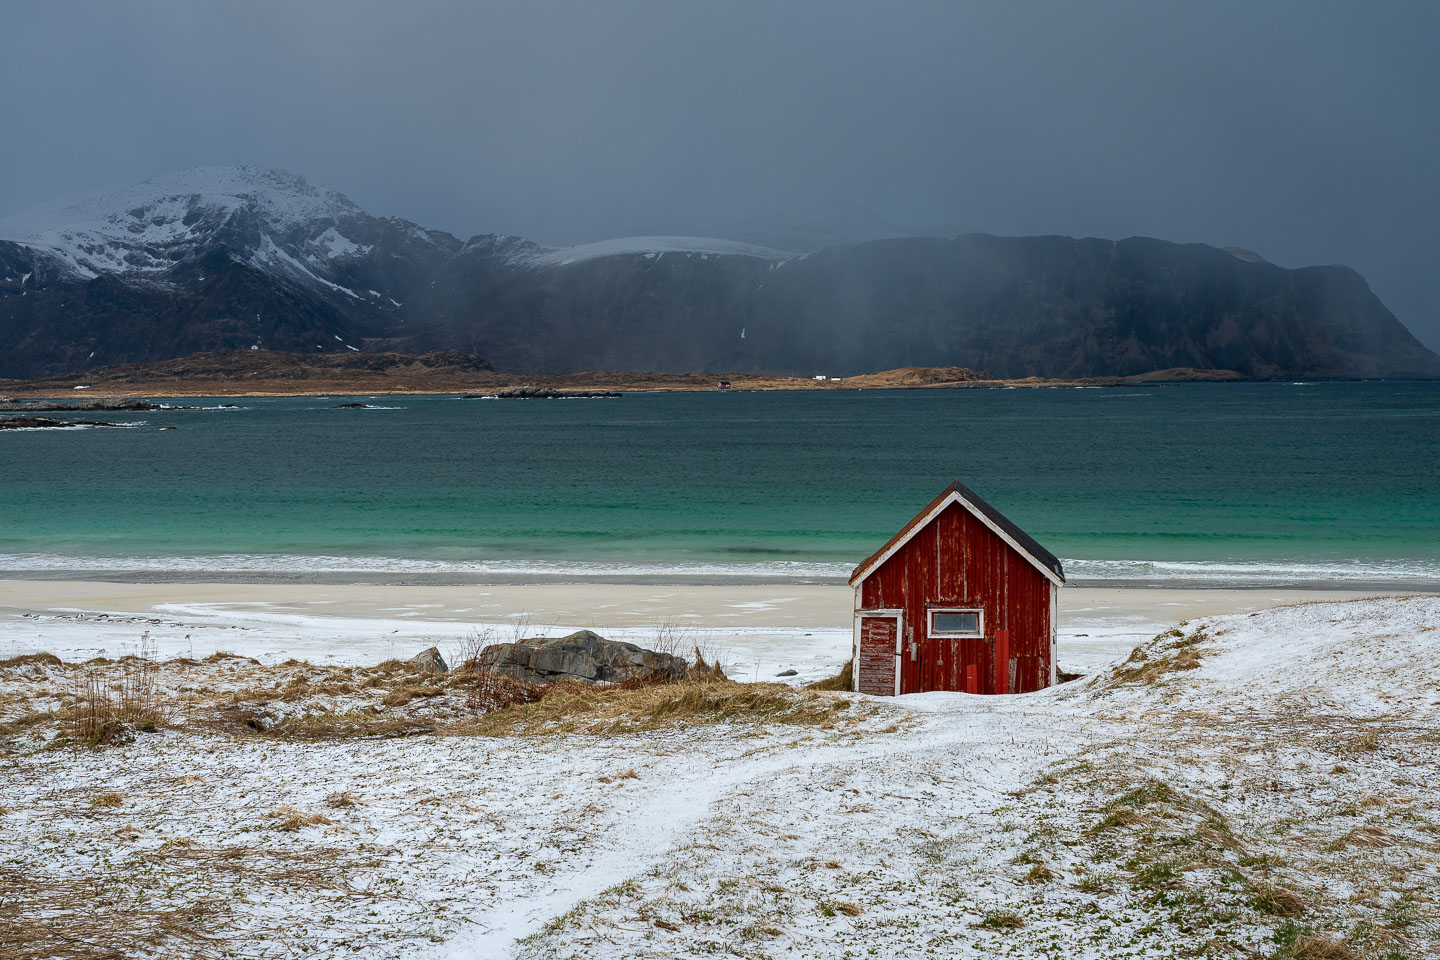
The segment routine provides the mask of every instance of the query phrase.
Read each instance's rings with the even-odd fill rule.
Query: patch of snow
[[[355,299],[361,299],[356,293],[318,275],[277,245],[269,235],[265,234],[261,239],[261,245],[255,256],[258,261],[288,266],[294,273]]]
[[[536,265],[550,265],[563,266],[606,257],[638,255],[657,260],[664,253],[699,255],[704,259],[714,256],[741,256],[773,261],[781,261],[791,258],[793,254],[767,247],[723,239],[677,236],[619,238],[564,248],[547,248],[539,247],[515,251],[510,260]]]
[[[367,254],[373,248],[368,245],[358,244],[341,235],[333,226],[326,229],[315,241],[325,247],[329,259]]]

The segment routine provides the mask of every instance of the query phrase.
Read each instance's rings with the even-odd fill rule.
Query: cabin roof
[[[931,521],[952,502],[959,504],[980,519],[1058,586],[1066,581],[1061,561],[982,498],[957,480],[953,482],[881,547],[858,565],[852,573],[849,583],[853,586],[863,580]]]

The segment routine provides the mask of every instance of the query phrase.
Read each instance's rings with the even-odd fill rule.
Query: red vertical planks
[[[896,636],[897,621],[894,616],[861,617],[858,659],[858,692],[875,695],[890,695],[894,694]]]
[[[1009,630],[1001,629],[995,632],[995,668],[996,672],[995,689],[996,694],[1004,694],[1010,691],[1010,677]]]

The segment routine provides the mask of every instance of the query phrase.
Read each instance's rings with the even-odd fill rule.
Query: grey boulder
[[[411,665],[415,666],[427,673],[448,673],[448,667],[438,649],[434,646],[418,654],[409,661]]]
[[[662,681],[684,677],[688,664],[684,658],[643,648],[631,643],[608,640],[589,630],[583,630],[561,638],[538,638],[491,645],[484,648],[477,657],[476,666],[482,671],[528,682],[552,682],[568,678],[591,683],[621,683],[629,681]]]

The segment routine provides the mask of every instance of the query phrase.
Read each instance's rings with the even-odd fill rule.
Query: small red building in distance
[[[1065,576],[1059,560],[967,487],[957,482],[948,487],[882,547],[857,567],[849,580],[855,591],[853,682],[858,693],[888,695],[942,690],[982,694],[1031,692],[1056,683],[1056,603]]]

